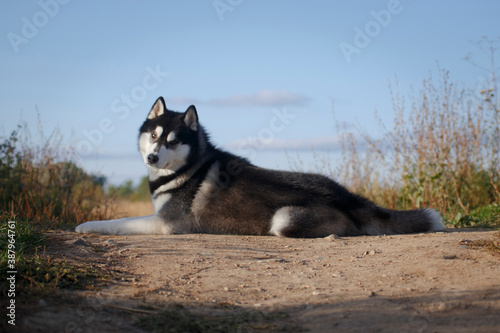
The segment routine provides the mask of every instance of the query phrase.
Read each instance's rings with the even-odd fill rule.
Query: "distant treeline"
[[[134,186],[132,180],[128,180],[119,185],[110,185],[106,188],[106,192],[124,199],[134,201],[145,201],[150,200],[149,181],[148,177],[144,176],[140,181],[138,185]]]

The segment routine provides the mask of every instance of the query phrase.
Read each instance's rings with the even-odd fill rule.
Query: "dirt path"
[[[69,232],[57,232],[62,245],[46,250],[54,256],[81,261],[95,260],[126,273],[122,279],[99,291],[68,292],[62,302],[42,301],[20,318],[24,331],[60,332],[143,332],[133,322],[160,312],[172,304],[179,304],[173,318],[164,320],[184,320],[184,313],[213,322],[216,318],[227,317],[225,331],[241,332],[276,331],[283,329],[287,331],[340,332],[500,332],[500,257],[483,249],[469,249],[464,241],[489,240],[499,232],[443,232],[432,234],[316,239],[206,235],[142,236],[83,236]],[[155,328],[166,327],[164,322]]]

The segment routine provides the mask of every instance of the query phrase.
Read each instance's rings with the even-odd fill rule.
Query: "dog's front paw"
[[[74,230],[78,233],[90,234],[88,233],[96,233],[98,232],[95,227],[97,222],[98,221],[93,221],[91,222],[86,222],[77,226]]]

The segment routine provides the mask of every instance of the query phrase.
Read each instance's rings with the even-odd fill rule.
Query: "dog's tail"
[[[378,234],[396,234],[417,233],[443,230],[442,218],[438,212],[432,209],[422,209],[403,211],[396,211],[375,206],[375,217],[361,228],[363,234],[375,235]]]

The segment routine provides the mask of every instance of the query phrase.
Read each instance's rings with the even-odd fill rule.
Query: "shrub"
[[[318,158],[318,165],[330,176],[341,181],[352,190],[378,203],[393,209],[410,209],[424,207],[435,208],[443,214],[449,223],[459,226],[472,225],[463,221],[464,216],[485,216],[476,213],[479,207],[496,207],[500,202],[500,112],[496,95],[497,87],[494,77],[489,87],[476,93],[460,87],[450,81],[448,71],[439,70],[440,76],[437,85],[432,77],[424,81],[419,95],[407,103],[400,93],[391,93],[395,115],[393,128],[389,130],[379,121],[382,137],[373,139],[358,127],[352,132],[338,126],[341,146],[341,158],[333,168],[325,156]],[[499,212],[495,208],[483,212]],[[491,217],[494,221],[497,215]]]
[[[87,174],[75,163],[70,149],[64,150],[61,135],[56,129],[49,138],[44,138],[42,130],[38,140],[39,144],[33,144],[27,127],[19,125],[8,138],[0,138],[0,210],[8,213],[12,217],[27,218],[34,224],[48,228],[63,224],[77,224],[87,220],[101,219],[112,214],[110,197],[104,193],[103,188],[105,181],[105,177]],[[24,134],[24,140],[20,140],[20,134]]]

